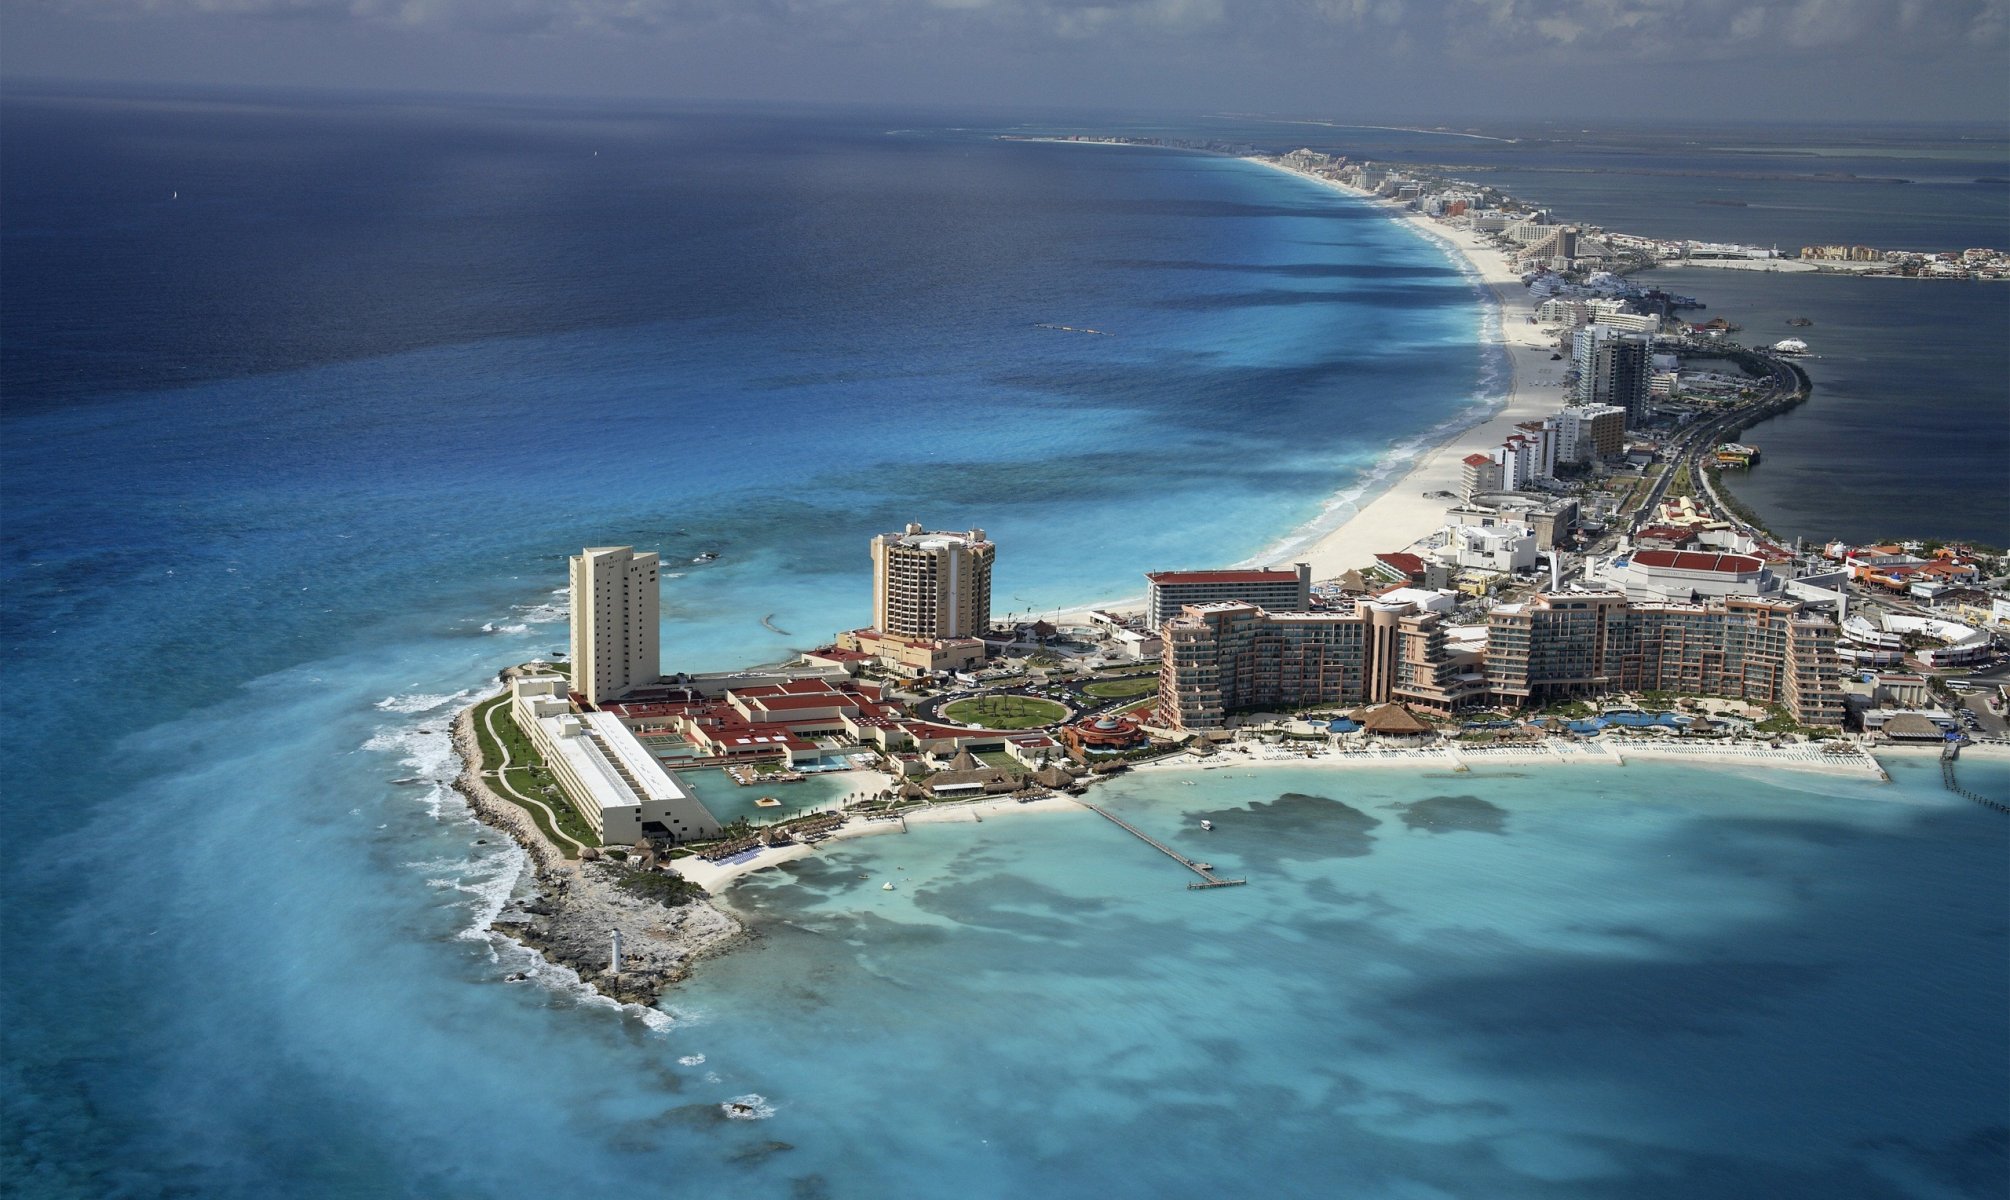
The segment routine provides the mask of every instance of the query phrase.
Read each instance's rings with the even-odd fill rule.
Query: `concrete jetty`
[[[1177,862],[1200,877],[1201,881],[1187,884],[1188,890],[1199,890],[1211,888],[1245,885],[1247,879],[1225,879],[1214,875],[1212,866],[1190,859],[1150,836],[1098,805],[1083,803],[1085,807],[1096,813]]]

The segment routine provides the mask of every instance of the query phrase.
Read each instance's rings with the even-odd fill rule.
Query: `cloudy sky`
[[[0,70],[7,78],[309,86],[787,101],[921,102],[1208,110],[1464,120],[1675,115],[1834,119],[2010,118],[2010,0],[1163,0],[0,0]]]

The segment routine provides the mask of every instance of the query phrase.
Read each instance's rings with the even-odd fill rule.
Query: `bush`
[[[680,907],[708,895],[703,887],[676,874],[644,871],[632,871],[619,880],[618,886],[645,899],[653,899],[668,908]]]

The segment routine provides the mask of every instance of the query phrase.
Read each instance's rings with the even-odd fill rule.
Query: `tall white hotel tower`
[[[616,700],[630,689],[655,684],[661,676],[659,555],[655,552],[635,553],[631,547],[590,547],[570,559],[571,606],[570,643],[573,689],[595,704]]]

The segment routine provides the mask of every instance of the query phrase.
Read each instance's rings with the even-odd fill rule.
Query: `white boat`
[[[890,881],[883,883],[882,890],[890,891],[895,889],[894,884]]]
[[[1211,831],[1213,827],[1211,820],[1203,819],[1200,823],[1201,828],[1206,831]]]
[[[1788,338],[1775,343],[1772,348],[1773,352],[1782,355],[1803,355],[1808,352],[1809,346],[1804,340],[1796,338]]]

